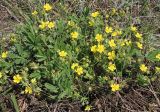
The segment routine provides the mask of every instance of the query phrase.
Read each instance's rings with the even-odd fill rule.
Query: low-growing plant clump
[[[146,86],[156,79],[160,73],[160,50],[152,48],[148,44],[148,36],[141,31],[141,25],[137,25],[132,22],[128,14],[122,9],[111,8],[105,11],[100,11],[98,10],[92,11],[86,8],[80,15],[72,14],[68,15],[67,13],[65,18],[58,17],[53,19],[54,6],[46,2],[42,7],[38,7],[33,10],[30,17],[26,17],[26,21],[24,24],[20,24],[17,29],[15,34],[12,34],[9,40],[9,46],[4,46],[2,41],[1,49],[0,70],[0,84],[2,88],[2,92],[7,88],[11,88],[21,94],[33,95],[39,97],[45,96],[47,100],[56,100],[68,98],[81,101],[83,105],[87,105],[85,109],[90,111],[91,107],[89,104],[89,95],[103,87],[105,92],[109,94],[116,92],[123,91],[123,88],[128,88],[128,83],[132,81],[142,86]],[[121,24],[124,19],[128,21],[127,23]]]

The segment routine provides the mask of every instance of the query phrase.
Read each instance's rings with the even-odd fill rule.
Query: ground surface
[[[7,32],[11,32],[13,28],[15,22],[16,22],[12,16],[11,16],[7,10],[7,9],[0,1],[0,31],[1,33],[4,32],[2,33]]]

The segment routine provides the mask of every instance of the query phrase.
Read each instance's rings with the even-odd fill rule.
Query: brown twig
[[[153,88],[152,84],[150,84],[150,88],[151,87],[150,89],[149,87],[150,93],[151,91],[154,96],[157,102],[159,107],[160,107],[160,102],[159,98],[158,98],[156,93]]]

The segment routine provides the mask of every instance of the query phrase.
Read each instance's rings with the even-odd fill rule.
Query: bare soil
[[[160,112],[160,87],[158,86],[160,83],[159,81],[155,81],[155,82],[151,84],[146,87],[141,87],[136,85],[132,85],[129,87],[122,90],[122,92],[118,92],[110,94],[108,94],[103,90],[99,91],[101,92],[95,91],[90,94],[90,100],[89,102],[92,107],[92,108],[90,112]],[[23,96],[16,94],[17,98],[17,100],[20,110],[20,112],[85,112],[84,110],[85,106],[81,105],[80,101],[73,101],[69,99],[63,100],[57,102],[53,101],[48,101],[44,99],[46,98],[38,98],[34,96]],[[3,112],[15,112],[12,102],[10,101],[10,97],[9,95],[5,96],[0,95],[1,100],[0,104],[4,106],[4,110],[0,110]]]

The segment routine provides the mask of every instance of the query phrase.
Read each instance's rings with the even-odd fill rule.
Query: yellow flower
[[[136,42],[137,46],[139,49],[143,49],[143,45],[139,42]]]
[[[141,34],[137,32],[135,36],[139,39],[143,38],[142,37],[142,34]]]
[[[125,40],[125,42],[127,46],[131,45],[132,42],[129,40]]]
[[[72,40],[73,39],[77,39],[79,34],[77,33],[79,32],[72,32],[71,35]]]
[[[118,35],[122,35],[122,30],[119,30],[117,31]]]
[[[53,22],[49,22],[47,26],[49,27],[47,28],[54,28],[55,27],[55,23]]]
[[[26,94],[29,93],[27,94],[32,94],[32,88],[28,86],[26,87],[25,88],[25,94]]]
[[[92,17],[97,17],[99,14],[99,12],[97,11],[92,13],[91,14]]]
[[[83,74],[83,68],[80,66],[78,66],[76,70],[75,70],[78,75],[79,75]]]
[[[38,13],[36,10],[32,12],[32,15],[37,15]]]
[[[40,29],[44,29],[46,26],[44,22],[41,22],[41,24],[39,26]]]
[[[131,43],[131,40],[124,39],[121,43],[120,45],[122,46],[127,45],[127,46],[131,45],[132,41]]]
[[[109,46],[112,48],[115,48],[116,46],[115,42],[112,38],[109,42]]]
[[[115,53],[115,51],[111,51],[113,52],[108,52],[108,59],[110,60],[114,60],[116,56]]]
[[[45,11],[48,11],[52,9],[52,6],[50,4],[46,3],[43,7]]]
[[[156,73],[160,73],[160,67],[155,67],[155,69]]]
[[[114,71],[116,70],[116,67],[114,63],[113,65],[111,61],[108,66],[108,69],[113,72]]]
[[[111,13],[112,15],[116,14],[116,9],[114,8],[112,8],[112,12]]]
[[[36,82],[36,78],[32,78],[34,79],[31,79],[31,83],[36,84],[37,80]]]
[[[40,29],[43,29],[47,27],[49,22],[50,21],[45,22],[43,20],[39,26]]]
[[[89,21],[89,26],[94,26],[94,21]]]
[[[117,31],[113,31],[115,32],[111,32],[113,33],[110,35],[114,37],[118,35]]]
[[[102,34],[96,34],[95,40],[96,38],[97,42],[101,42],[103,39]]]
[[[2,57],[3,59],[7,58],[8,52],[7,50],[6,52],[2,52],[1,58]]]
[[[145,64],[141,64],[140,66],[140,70],[143,72],[147,72],[147,68],[148,69],[146,65]]]
[[[97,45],[95,45],[91,47],[91,50],[94,54],[97,50]]]
[[[45,29],[46,27],[50,28],[54,28],[55,27],[55,23],[53,22],[46,21],[45,23],[43,20],[39,26],[40,29]]]
[[[110,35],[114,37],[122,34],[122,31],[121,30],[117,30],[113,32],[111,32],[113,33]]]
[[[136,32],[137,30],[137,28],[136,27],[132,25],[131,28],[130,26],[131,31]]]
[[[160,60],[160,53],[156,55],[156,57],[159,61]]]
[[[67,56],[67,52],[63,51],[60,51],[59,54],[60,57],[66,57]]]
[[[85,111],[90,111],[92,107],[93,106],[88,105],[85,107]]]
[[[2,78],[2,72],[0,72],[0,78]]]
[[[110,18],[109,17],[108,13],[106,16],[106,19]]]
[[[13,78],[13,82],[18,84],[19,83],[21,82],[22,78],[19,74],[15,75]]]
[[[111,84],[111,87],[113,92],[121,90],[120,89],[120,85],[118,84]]]
[[[106,26],[105,31],[107,33],[111,33],[113,31],[112,27],[110,27]]]
[[[72,71],[73,70],[80,65],[77,63],[73,63],[71,66]]]
[[[74,26],[76,24],[72,21],[68,21],[68,25],[70,26]]]
[[[100,44],[97,46],[97,52],[101,53],[104,52],[105,48],[104,45]]]
[[[125,46],[125,41],[121,41],[120,45],[123,46]]]

